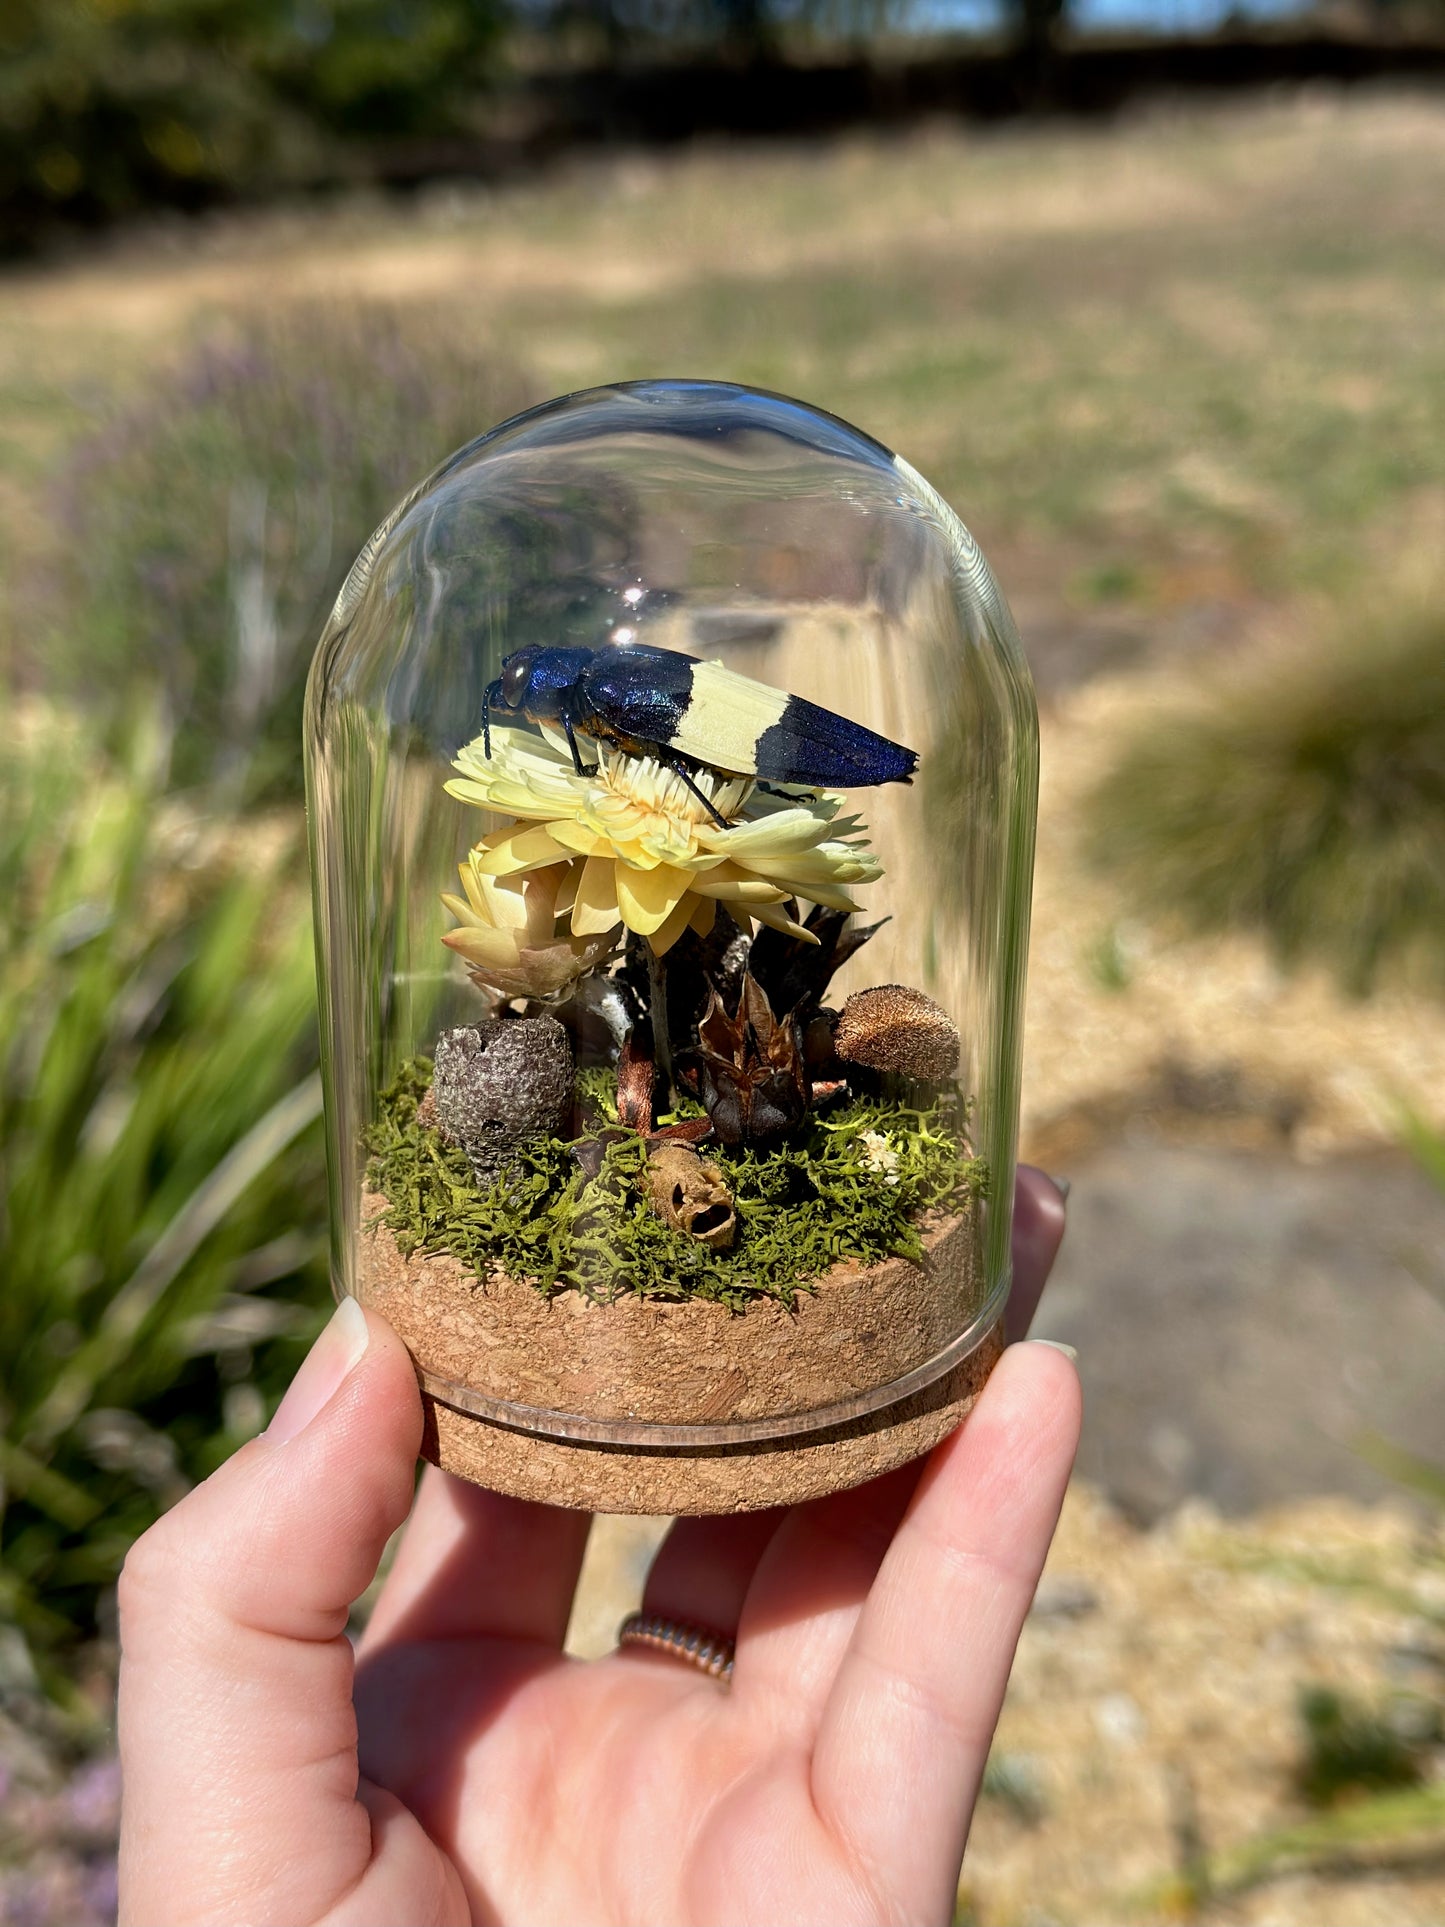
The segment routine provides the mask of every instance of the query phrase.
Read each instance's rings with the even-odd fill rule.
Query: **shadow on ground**
[[[1306,1495],[1332,1493],[1372,1500],[1399,1490],[1360,1450],[1374,1436],[1445,1467],[1445,1406],[1439,1395],[1439,1361],[1445,1338],[1445,1199],[1409,1161],[1383,1152],[1305,1166],[1278,1152],[1124,1142],[1091,1155],[1072,1171],[1069,1235],[1036,1329],[1078,1347],[1087,1417],[1078,1470],[1135,1520],[1148,1523],[1193,1494],[1234,1515]]]

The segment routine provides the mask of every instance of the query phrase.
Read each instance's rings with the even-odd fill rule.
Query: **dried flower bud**
[[[734,1242],[737,1227],[733,1201],[722,1170],[715,1162],[700,1157],[691,1147],[672,1141],[652,1149],[644,1171],[650,1205],[669,1226],[699,1240],[714,1249],[729,1249]]]
[[[441,941],[464,958],[474,982],[495,997],[552,1000],[566,996],[586,974],[598,968],[615,945],[617,929],[581,937],[572,934],[570,915],[582,861],[552,865],[519,877],[494,878],[478,868],[485,851],[480,845],[459,868],[465,897],[443,893],[442,902],[458,918],[458,927],[444,934]]]
[[[929,1082],[942,1082],[955,1074],[960,1058],[960,1032],[946,1011],[922,993],[902,985],[885,985],[852,994],[846,1002],[834,1031],[833,1044],[840,1059],[879,1071],[896,1073]]]

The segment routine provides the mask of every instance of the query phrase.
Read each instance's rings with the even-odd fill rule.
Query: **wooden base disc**
[[[1002,1349],[1001,1327],[995,1327],[970,1355],[929,1388],[885,1410],[814,1433],[769,1442],[688,1449],[587,1444],[539,1437],[460,1412],[425,1395],[424,1458],[473,1482],[511,1496],[567,1508],[648,1515],[705,1515],[741,1512],[797,1503],[863,1483],[928,1452],[960,1424],[972,1407]]]

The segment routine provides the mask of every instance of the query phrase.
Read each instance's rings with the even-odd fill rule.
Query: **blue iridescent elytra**
[[[578,751],[578,734],[657,760],[677,773],[721,826],[725,822],[692,779],[697,768],[781,785],[844,788],[910,781],[919,761],[916,753],[834,712],[712,663],[653,646],[630,644],[599,648],[530,646],[510,654],[483,697],[484,752],[489,756],[491,712],[510,712],[564,729],[578,774],[593,773]]]

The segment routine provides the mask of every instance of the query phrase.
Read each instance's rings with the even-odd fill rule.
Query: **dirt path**
[[[1068,1240],[1042,1309],[1039,1332],[1077,1345],[1087,1401],[1080,1472],[1135,1518],[1149,1523],[1195,1495],[1237,1515],[1307,1495],[1391,1496],[1399,1488],[1366,1457],[1372,1440],[1385,1440],[1445,1469],[1445,1408],[1438,1363],[1445,1352],[1445,1198],[1407,1160],[1387,1153],[1357,1154],[1304,1167],[1279,1153],[1161,1144],[1138,1132],[1075,1167]]]

